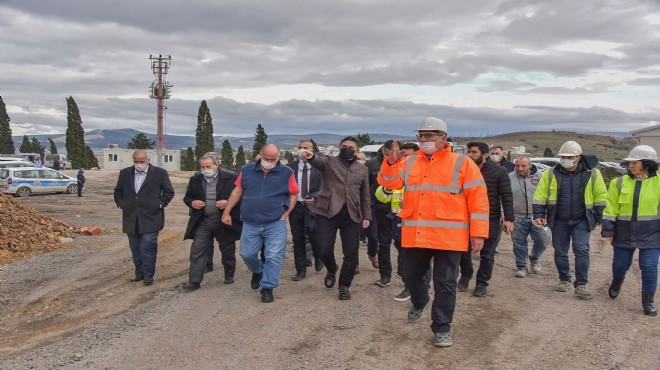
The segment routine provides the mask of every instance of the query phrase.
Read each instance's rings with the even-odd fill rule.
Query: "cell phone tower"
[[[150,98],[157,100],[157,166],[163,168],[163,148],[164,150],[163,132],[164,120],[167,107],[166,100],[170,98],[170,94],[172,85],[168,83],[166,78],[171,64],[171,56],[165,56],[160,55],[156,56],[150,54],[149,58],[151,62],[151,66],[155,79],[150,86]]]

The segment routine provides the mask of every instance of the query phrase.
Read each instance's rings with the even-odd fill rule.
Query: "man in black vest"
[[[320,257],[319,245],[315,235],[315,215],[309,210],[308,205],[314,203],[321,186],[321,174],[319,170],[313,167],[305,160],[298,160],[286,164],[294,171],[300,191],[297,200],[297,205],[290,214],[289,221],[293,242],[294,262],[296,270],[296,274],[292,276],[292,281],[298,281],[303,279],[306,275],[307,260],[306,255],[306,238],[308,239],[312,247],[314,257],[315,269],[318,273],[323,267]],[[297,148],[299,152],[303,150],[313,151],[313,143],[308,140],[301,140]]]
[[[190,292],[199,288],[205,272],[207,261],[209,257],[209,246],[215,238],[218,242],[225,274],[224,283],[229,284],[233,283],[236,264],[235,252],[236,248],[235,241],[240,239],[242,224],[239,216],[240,206],[234,208],[234,217],[231,225],[226,225],[221,222],[221,212],[226,207],[228,199],[235,186],[236,174],[220,168],[220,161],[215,153],[206,153],[199,159],[200,173],[196,174],[190,178],[183,201],[191,210],[190,216],[184,239],[193,239],[190,252],[189,282],[183,285],[183,289]]]

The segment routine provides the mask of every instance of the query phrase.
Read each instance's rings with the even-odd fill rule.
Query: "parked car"
[[[612,169],[614,170],[621,175],[623,175],[627,174],[628,170],[627,168],[623,167],[618,163],[614,162],[610,162],[602,161],[598,163],[598,169],[601,170]]]
[[[22,167],[20,168],[8,168],[0,169],[0,190],[6,193],[15,195],[20,197],[24,196],[28,196],[34,193],[77,193],[77,179],[65,175],[59,172],[48,168]]]
[[[559,158],[551,157],[534,157],[529,160],[534,164],[543,164],[550,167],[553,167],[559,164],[560,159]]]
[[[14,161],[0,161],[0,168],[10,168],[15,167],[13,168],[20,167],[36,167],[34,166],[36,165],[31,162],[29,162],[21,160],[18,160]]]
[[[0,155],[0,162],[7,161],[19,161],[23,160],[20,156],[10,155]]]
[[[71,164],[67,159],[66,155],[62,154],[46,154],[45,157],[44,162],[44,166],[47,167],[52,168],[55,160],[56,158],[60,160],[60,169],[63,170],[67,169],[71,169]]]

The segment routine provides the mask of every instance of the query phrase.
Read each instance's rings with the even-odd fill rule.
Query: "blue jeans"
[[[135,234],[127,234],[134,264],[135,266],[135,277],[153,278],[155,272],[155,268],[157,256],[157,244],[159,232],[149,232],[151,233]]]
[[[517,269],[523,269],[527,266],[528,250],[528,236],[531,236],[533,243],[531,255],[529,255],[529,259],[539,259],[546,249],[549,242],[549,232],[542,227],[539,227],[533,224],[532,218],[522,217],[516,217],[514,223],[514,229],[511,237],[513,245],[513,251],[515,258]]]
[[[587,219],[575,220],[570,220],[557,219],[551,229],[552,233],[552,243],[555,250],[554,257],[560,280],[565,281],[571,281],[570,267],[568,253],[571,242],[575,259],[575,281],[574,286],[587,284],[590,261],[589,253],[590,249],[589,243],[590,237],[590,231]]]
[[[285,254],[287,233],[287,224],[286,220],[278,220],[273,222],[261,224],[254,224],[244,223],[241,236],[240,245],[240,255],[252,273],[263,274],[260,284],[260,288],[277,288],[282,265]],[[259,254],[262,244],[265,245],[264,255],[265,257],[265,262],[260,261]]]
[[[645,293],[655,294],[657,289],[658,269],[658,262],[660,255],[660,248],[650,248],[648,249],[639,249],[639,266],[641,271],[642,281],[642,292]],[[631,266],[635,248],[622,248],[614,247],[612,267],[614,280],[624,280],[626,273]]]

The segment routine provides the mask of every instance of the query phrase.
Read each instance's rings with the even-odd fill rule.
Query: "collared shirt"
[[[298,194],[297,200],[301,202],[303,201],[302,196],[302,176],[304,172],[305,171],[302,170],[306,168],[307,180],[307,187],[306,192],[309,193],[309,188],[311,172],[311,165],[307,162],[305,162],[301,160],[299,163],[297,174],[297,179],[298,189],[299,187],[300,191]]]
[[[139,172],[135,169],[134,183],[136,194],[140,189],[146,178],[149,167],[148,165],[146,170],[142,172]]]
[[[203,176],[207,183],[210,183],[216,180],[218,176],[219,172],[219,169],[214,176],[210,178],[205,176]]]

